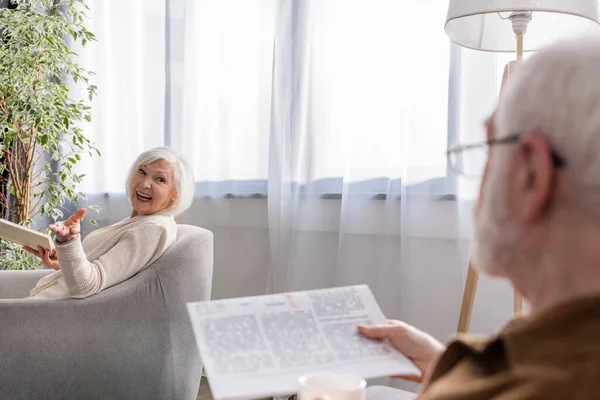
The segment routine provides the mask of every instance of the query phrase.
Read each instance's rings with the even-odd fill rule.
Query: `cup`
[[[330,373],[320,373],[312,375],[302,376],[299,379],[300,389],[297,396],[297,400],[365,400],[365,394],[366,382],[361,376]]]

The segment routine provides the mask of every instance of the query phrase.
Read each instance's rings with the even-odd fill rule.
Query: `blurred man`
[[[474,265],[488,275],[507,278],[530,304],[529,314],[515,320],[494,337],[482,339],[464,337],[453,342],[446,348],[430,336],[401,322],[391,322],[386,326],[360,327],[360,333],[369,338],[390,340],[397,349],[413,360],[423,374],[423,383],[418,399],[600,399],[600,38],[590,38],[561,43],[537,54],[518,66],[503,90],[496,112],[486,122],[488,140],[480,145],[488,147],[488,158],[481,185],[479,201],[474,210],[477,240],[474,251]],[[453,149],[458,157],[468,157],[470,147]]]

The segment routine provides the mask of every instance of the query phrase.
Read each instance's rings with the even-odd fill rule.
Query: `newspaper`
[[[385,318],[370,289],[366,285],[329,289],[193,303],[187,305],[197,343],[214,398],[220,400],[268,397],[295,393],[298,389],[298,379],[301,375],[322,372],[350,373],[369,378],[405,374],[419,375],[417,368],[406,358],[385,342],[370,341],[360,336],[357,331],[357,326],[362,323],[367,325],[385,322]]]

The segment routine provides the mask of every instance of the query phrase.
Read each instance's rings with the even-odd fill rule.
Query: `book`
[[[421,375],[414,364],[385,341],[371,341],[359,335],[358,324],[383,324],[386,320],[370,289],[365,285],[338,288],[190,303],[187,307],[199,352],[215,399],[223,400],[260,398],[293,394],[299,389],[299,377],[308,374],[328,372],[359,375],[366,379],[396,375]]]
[[[28,246],[36,250],[39,245],[46,249],[50,250],[54,249],[52,238],[48,235],[20,225],[11,222],[4,219],[0,219],[0,238],[19,244],[23,246]]]

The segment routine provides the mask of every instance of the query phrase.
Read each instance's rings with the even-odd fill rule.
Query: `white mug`
[[[304,376],[299,378],[300,389],[297,396],[297,400],[365,400],[365,395],[366,381],[360,376],[329,373],[320,373],[312,375]]]

